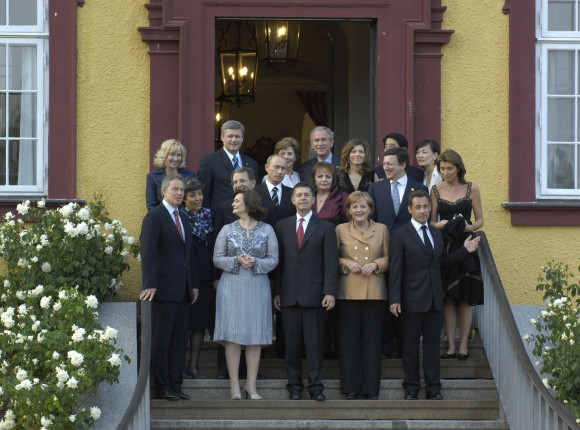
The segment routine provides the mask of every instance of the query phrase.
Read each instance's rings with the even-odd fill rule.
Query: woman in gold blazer
[[[380,387],[381,371],[381,346],[382,318],[387,302],[387,289],[385,273],[388,269],[388,254],[389,234],[385,225],[373,221],[369,218],[374,209],[374,202],[367,192],[355,191],[349,197],[346,204],[352,222],[337,225],[336,231],[339,253],[339,277],[336,294],[337,303],[339,336],[341,392],[350,400],[359,398],[378,399]]]

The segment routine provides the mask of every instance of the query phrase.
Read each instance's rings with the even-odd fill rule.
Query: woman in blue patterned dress
[[[231,399],[242,399],[238,377],[241,348],[244,344],[247,369],[246,396],[254,400],[263,399],[256,391],[256,382],[260,358],[261,346],[272,344],[272,321],[271,292],[267,274],[278,265],[278,244],[274,231],[271,226],[260,221],[267,211],[261,206],[261,198],[253,189],[236,192],[232,205],[234,214],[240,219],[223,227],[216,240],[213,259],[216,267],[223,270],[217,290],[214,340],[225,344],[227,366],[230,377]]]

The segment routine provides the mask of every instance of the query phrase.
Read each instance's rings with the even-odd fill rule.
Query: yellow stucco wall
[[[514,304],[538,304],[541,296],[534,291],[539,270],[552,257],[578,267],[577,239],[580,235],[580,227],[511,227],[510,213],[500,205],[508,199],[508,87],[509,17],[501,12],[505,0],[443,0],[446,10],[442,27],[455,30],[450,43],[443,47],[442,72],[442,147],[455,149],[463,156],[467,169],[467,179],[477,183],[481,188],[485,221],[484,229],[489,237],[496,262],[510,301]],[[93,0],[78,9],[78,161],[77,193],[79,198],[90,199],[94,192],[102,192],[113,217],[120,219],[133,235],[138,236],[145,210],[144,199],[145,176],[149,168],[149,68],[148,47],[141,39],[136,27],[149,25],[143,0],[105,1]],[[124,277],[127,287],[119,298],[129,300],[137,296],[140,285],[140,264],[132,264],[132,270]]]
[[[444,15],[443,28],[455,30],[450,43],[443,47],[442,72],[442,148],[453,148],[462,155],[467,171],[466,178],[478,184],[481,188],[485,224],[483,228],[489,239],[497,266],[511,304],[539,304],[542,297],[535,290],[540,269],[550,259],[562,260],[576,270],[579,262],[578,243],[580,227],[512,227],[509,212],[500,205],[508,200],[509,93],[509,70],[508,66],[509,42],[509,16],[502,13],[504,0],[444,0],[447,9]]]
[[[130,0],[114,1],[92,0],[85,3],[84,7],[78,9],[78,109],[77,196],[81,199],[91,199],[95,192],[102,193],[111,216],[122,221],[124,225],[135,237],[139,236],[141,221],[146,212],[144,200],[145,190],[145,176],[149,169],[149,68],[148,45],[142,41],[137,27],[148,26],[147,11],[142,0]],[[119,299],[126,300],[136,299],[140,286],[140,265],[133,263],[131,270],[122,278],[127,287],[120,292]]]

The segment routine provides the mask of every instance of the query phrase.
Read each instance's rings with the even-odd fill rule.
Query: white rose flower
[[[110,358],[106,360],[111,364],[111,365],[116,367],[121,366],[122,363],[118,354],[112,354]]]
[[[11,226],[15,226],[15,224],[16,224],[14,220],[11,220],[7,223]]]
[[[16,208],[17,212],[22,215],[26,215],[28,213],[29,209],[29,208],[27,205],[23,204],[18,204]]]
[[[97,407],[91,407],[90,410],[91,417],[95,420],[97,420],[100,418],[101,414],[101,410]]]
[[[66,293],[66,291],[64,290],[60,290],[58,295],[59,299],[65,299],[67,298]]]
[[[14,326],[14,321],[11,315],[7,314],[8,313],[4,313],[0,316],[0,320],[6,328],[10,328]]]
[[[7,279],[5,279],[4,282],[4,287],[8,288],[9,286],[10,288],[10,281]]]
[[[542,379],[542,383],[548,388],[550,388],[549,382],[547,378],[543,378],[545,379]]]
[[[565,334],[567,333],[563,333],[561,337],[562,342],[563,341],[568,340],[568,336]]]
[[[50,305],[51,297],[45,296],[43,296],[40,302],[40,307],[47,310]]]
[[[85,221],[89,219],[90,217],[90,212],[88,208],[86,207],[84,207],[80,209],[77,214],[80,219]]]
[[[59,302],[58,302],[53,305],[53,309],[54,311],[58,311],[62,308],[62,304]]]
[[[42,251],[43,245],[39,244],[36,246],[36,250],[40,251],[41,249]]]
[[[83,355],[75,351],[69,351],[68,353],[68,357],[73,365],[75,366],[79,366],[83,363],[84,359]]]
[[[0,396],[4,394],[3,389],[0,385]]]
[[[90,295],[85,299],[85,303],[87,307],[92,308],[97,308],[98,306],[98,300],[95,295]]]
[[[26,379],[19,384],[23,389],[30,390],[32,388],[32,384],[30,380]]]
[[[113,251],[113,247],[111,246],[107,246],[104,250],[104,251],[106,254],[111,255]]]
[[[41,235],[40,240],[41,245],[43,245],[44,246],[49,244],[48,238],[46,234],[42,234],[44,235]]]
[[[111,224],[109,223],[105,223],[105,231],[110,232],[114,229],[113,228]]]
[[[24,369],[18,368],[17,369],[16,376],[17,380],[22,381],[28,377],[27,373]]]
[[[64,226],[64,231],[67,235],[72,236],[72,235],[74,231],[74,225],[68,221],[67,221]]]
[[[38,262],[38,257],[35,256],[31,258],[31,261],[35,263]]]
[[[105,330],[105,335],[107,339],[116,339],[118,332],[119,331],[111,327],[107,326]]]
[[[135,243],[135,238],[133,236],[129,236],[127,239],[127,243],[131,245]]]
[[[75,422],[76,420],[76,415],[71,415],[67,418],[72,422]]]
[[[540,364],[539,360],[538,362],[537,360],[535,363],[536,366],[539,366]]]
[[[548,316],[548,312],[544,310],[544,311],[541,312],[542,317],[544,317]]]
[[[53,422],[49,419],[43,416],[42,418],[41,416],[41,424],[42,426],[47,427],[51,425],[52,423]]]
[[[45,206],[45,200],[43,199],[37,202],[37,206],[40,208],[44,208]]]
[[[62,215],[63,217],[67,218],[72,214],[73,210],[73,203],[70,203],[60,208],[59,211]]]
[[[32,328],[32,330],[36,332],[38,330],[40,323],[40,321],[35,321],[37,322],[34,322],[31,328]]]
[[[27,264],[27,260],[22,258],[19,258],[17,265],[22,268],[24,268]]]
[[[87,224],[83,221],[76,226],[76,229],[80,235],[87,235],[89,232],[89,228]]]
[[[14,218],[14,214],[13,216],[12,212],[7,212],[5,215],[5,219],[8,221],[13,219]]]
[[[72,340],[75,342],[79,342],[83,340],[86,332],[84,328],[80,328],[74,332],[72,336]]]
[[[63,383],[69,379],[69,376],[67,371],[59,367],[56,367],[56,374],[58,381],[62,382]]]
[[[523,339],[527,341],[527,340],[531,339],[530,338],[529,334],[525,334],[527,335],[524,335]]]
[[[52,358],[55,360],[59,359],[60,355],[57,351],[54,351],[52,355]]]
[[[50,273],[52,269],[51,266],[51,264],[47,262],[44,262],[41,267],[42,271],[46,273]]]
[[[78,382],[74,377],[72,377],[67,381],[66,385],[70,388],[72,389],[77,388]]]
[[[576,342],[572,339],[569,340],[571,346],[573,346],[575,343]]]
[[[26,305],[23,304],[19,306],[18,311],[19,315],[27,315],[28,313]]]

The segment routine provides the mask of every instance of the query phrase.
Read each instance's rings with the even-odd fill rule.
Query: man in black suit
[[[269,156],[265,167],[267,174],[266,180],[253,188],[261,196],[262,204],[267,210],[267,214],[263,221],[273,226],[281,219],[294,215],[296,213],[296,209],[291,200],[292,188],[286,186],[282,184],[286,170],[286,162],[284,158],[277,154]]]
[[[304,387],[302,380],[302,344],[305,348],[309,384],[307,388],[310,394],[311,399],[320,401],[325,400],[323,381],[324,330],[327,312],[335,306],[335,294],[338,271],[338,257],[337,242],[334,225],[313,215],[311,209],[315,199],[312,188],[307,182],[299,182],[293,190],[292,201],[296,208],[298,214],[279,221],[275,229],[279,245],[280,261],[275,274],[274,291],[274,305],[276,309],[281,310],[286,341],[286,371],[288,380],[287,387],[291,400],[297,400],[301,398]]]
[[[381,223],[386,225],[390,233],[409,222],[411,216],[406,207],[406,203],[408,196],[412,191],[421,189],[427,191],[426,187],[421,183],[414,181],[406,175],[406,169],[409,163],[409,155],[404,148],[394,147],[387,150],[384,157],[384,170],[388,179],[371,184],[368,191],[375,202],[375,209],[372,218]],[[395,348],[394,338],[397,341],[399,356],[402,350],[402,330],[400,322],[395,319],[392,314],[385,310],[383,318],[382,351],[382,356],[391,357]]]
[[[406,175],[406,171],[409,161],[409,157],[407,151],[401,148],[391,148],[385,152],[384,163],[387,180],[374,182],[370,187],[368,191],[375,203],[375,210],[372,216],[374,220],[386,225],[390,232],[406,224],[411,218],[411,216],[405,207],[408,195],[414,190],[422,189],[428,191],[426,187],[421,183],[410,178]]]
[[[231,173],[238,168],[243,167],[251,167],[256,173],[257,169],[257,165],[256,161],[240,152],[245,130],[243,125],[237,121],[230,120],[224,123],[221,128],[221,139],[223,143],[223,149],[213,153],[205,155],[200,159],[198,171],[198,178],[204,185],[204,206],[209,207],[212,211],[222,202],[231,198],[232,194],[231,189]]]
[[[395,132],[387,134],[383,139],[384,147],[385,152],[390,149],[399,147],[405,149],[408,153],[408,148],[409,144],[405,136],[399,133],[393,133]],[[425,173],[422,169],[408,164],[406,170],[406,174],[412,179],[418,182],[423,183]],[[386,174],[384,166],[384,162],[383,165],[375,167],[375,172],[380,179],[386,179]]]
[[[334,142],[334,132],[326,126],[317,126],[310,132],[310,140],[311,148],[315,151],[316,156],[299,166],[297,170],[300,176],[301,181],[307,182],[311,182],[311,173],[315,164],[320,161],[325,161],[338,168],[340,164],[340,155],[331,153]]]
[[[453,264],[465,259],[478,248],[480,237],[466,239],[464,246],[449,256],[444,249],[442,233],[428,223],[431,208],[428,193],[423,190],[416,190],[408,196],[408,212],[412,215],[412,220],[392,234],[389,252],[390,263],[389,272],[389,300],[391,313],[397,317],[402,316],[404,334],[403,349],[403,360],[405,399],[415,400],[420,389],[419,356],[419,348],[421,335],[423,339],[423,361],[426,395],[427,399],[443,399],[441,392],[439,351],[440,347],[440,336],[443,318],[443,289],[441,279],[441,266]]]
[[[156,381],[159,397],[169,400],[186,399],[191,398],[181,388],[187,337],[190,303],[196,302],[198,295],[198,281],[194,256],[192,250],[192,233],[189,221],[178,210],[184,196],[184,180],[179,174],[170,174],[163,179],[161,188],[163,196],[162,204],[149,211],[143,220],[140,238],[141,243],[142,287],[140,299],[152,301],[152,351],[151,368]]]

